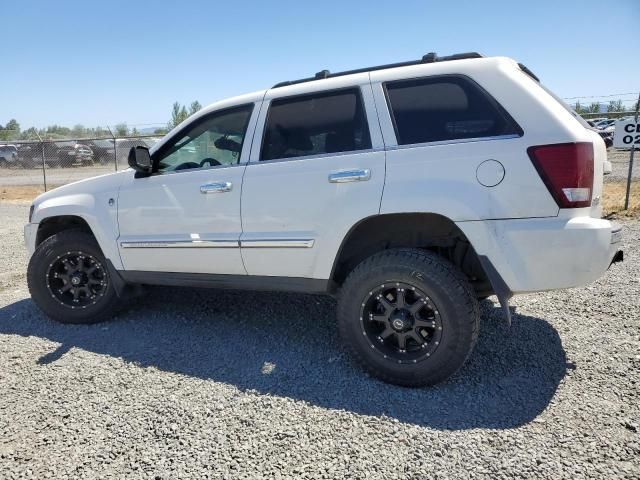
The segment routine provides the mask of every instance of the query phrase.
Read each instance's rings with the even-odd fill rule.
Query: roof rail
[[[425,55],[419,60],[388,64],[362,68],[340,72],[332,73],[328,70],[323,70],[317,73],[312,77],[305,78],[277,83],[271,88],[276,88],[323,79],[379,70],[407,66],[429,63],[440,62],[455,60],[477,58],[483,58],[484,56],[476,52],[472,52],[460,53],[442,57],[438,57],[435,52],[430,52]]]

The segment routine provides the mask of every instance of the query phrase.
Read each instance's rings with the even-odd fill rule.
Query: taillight
[[[594,171],[593,147],[592,143],[566,143],[528,147],[527,152],[539,175],[560,208],[574,208],[587,207],[591,205]]]

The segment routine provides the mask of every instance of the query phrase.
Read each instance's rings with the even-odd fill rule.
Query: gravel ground
[[[626,261],[613,267],[601,280],[584,288],[516,297],[513,327],[507,328],[495,303],[483,301],[480,342],[467,365],[451,381],[431,389],[405,389],[379,383],[352,367],[337,345],[334,324],[335,304],[327,297],[196,290],[155,289],[112,322],[91,326],[62,326],[43,317],[29,299],[24,276],[26,257],[20,232],[29,206],[0,203],[0,450],[0,478],[306,478],[554,478],[640,478],[640,318],[640,221],[624,222]]]

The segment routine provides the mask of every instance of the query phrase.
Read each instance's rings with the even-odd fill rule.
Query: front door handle
[[[361,181],[368,181],[371,177],[371,171],[368,169],[357,169],[355,170],[341,171],[329,173],[328,180],[331,183],[343,183]]]
[[[232,190],[232,182],[214,182],[212,183],[208,183],[200,186],[200,193],[204,194],[215,193],[221,193],[228,192]]]

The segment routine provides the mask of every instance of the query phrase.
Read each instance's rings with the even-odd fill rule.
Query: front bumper
[[[34,254],[36,241],[37,232],[39,224],[35,223],[29,223],[24,226],[24,239],[25,245],[30,255]]]
[[[604,274],[614,260],[620,261],[622,248],[622,235],[620,227],[606,220],[589,217],[579,217],[569,218],[556,217],[552,218],[537,218],[458,223],[478,254],[484,255],[490,260],[508,288],[513,293],[523,293],[566,288],[584,285],[597,279]]]

